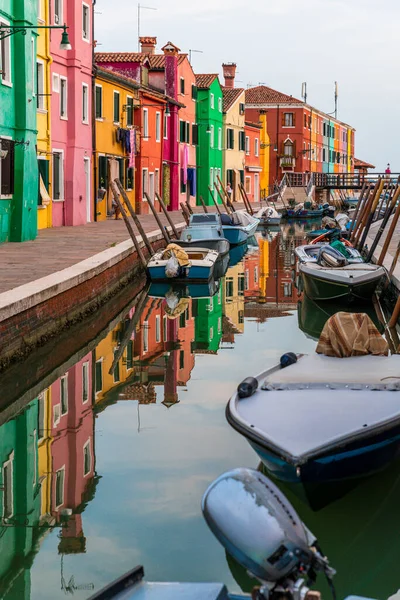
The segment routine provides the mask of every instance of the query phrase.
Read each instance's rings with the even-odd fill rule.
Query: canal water
[[[226,402],[240,380],[274,365],[285,351],[314,352],[320,328],[336,307],[320,306],[298,297],[293,249],[304,241],[304,226],[286,225],[280,229],[258,232],[243,257],[243,247],[231,254],[228,272],[212,291],[181,290],[174,294],[152,287],[147,296],[132,297],[116,317],[116,298],[92,318],[35,355],[0,376],[4,410],[0,415],[0,597],[10,599],[53,600],[70,595],[83,600],[137,564],[143,564],[148,580],[223,581],[231,591],[250,591],[252,583],[243,570],[230,559],[208,529],[202,517],[200,504],[203,492],[218,475],[237,466],[259,467],[259,460],[244,439],[231,429],[225,419]],[[350,593],[386,599],[400,588],[400,464],[348,490],[316,491],[314,498],[301,498],[297,491],[281,486],[338,571],[336,585],[339,599]]]

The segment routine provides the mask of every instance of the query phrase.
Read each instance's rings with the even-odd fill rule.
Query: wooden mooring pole
[[[114,199],[117,204],[123,217],[125,224],[127,228],[136,250],[138,257],[141,262],[143,267],[146,268],[147,262],[143,254],[138,241],[134,232],[131,224],[122,203],[121,202],[119,197],[118,188],[115,182],[111,182],[111,187]]]
[[[154,256],[154,251],[152,246],[149,240],[139,219],[136,214],[128,197],[125,190],[122,185],[118,178],[114,180],[117,187],[122,196],[124,201],[141,236],[143,241],[147,248],[150,256]]]
[[[215,205],[218,213],[221,215],[222,213],[218,204],[218,203],[214,197],[214,195],[211,186],[208,186],[209,192],[213,201],[213,202]]]
[[[158,201],[162,209],[165,216],[168,221],[171,228],[176,238],[178,239],[179,235],[177,230],[174,224],[170,214],[168,211],[166,206],[163,200],[160,195],[156,192],[155,194]]]
[[[226,190],[226,188],[222,182],[221,178],[217,174],[217,178],[221,188],[227,200],[227,204],[230,208],[232,212],[235,212],[235,209],[232,201],[230,196],[229,195]]]
[[[181,210],[182,210],[182,214],[187,224],[188,225],[189,225],[190,215],[187,210],[187,209],[186,205],[182,202],[180,202]]]
[[[381,221],[380,225],[374,240],[369,250],[367,257],[367,262],[371,261],[376,248],[386,227],[390,217],[392,213],[400,195],[400,187],[397,188],[391,199],[390,203],[388,203],[386,211],[384,217]],[[390,238],[389,241],[390,244]]]
[[[239,189],[244,203],[247,211],[252,215],[254,214],[254,212],[251,206],[251,204],[246,192],[242,183],[239,184]]]
[[[377,263],[378,265],[382,265],[388,249],[398,222],[400,215],[400,201],[397,206],[394,214],[387,234],[379,257]]]
[[[171,240],[168,233],[162,223],[158,213],[157,212],[151,199],[147,192],[144,192],[144,195],[149,205],[155,219],[158,225],[167,245],[169,244]]]
[[[232,212],[233,212],[231,208],[228,208],[228,206],[223,196],[218,188],[218,186],[216,182],[214,182],[214,187],[217,192],[218,196],[219,196],[227,214],[232,214]]]
[[[205,213],[208,213],[208,210],[206,205],[202,196],[200,194],[199,198],[200,202],[202,205],[203,209]]]

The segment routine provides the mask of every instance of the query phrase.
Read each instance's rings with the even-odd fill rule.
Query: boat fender
[[[249,397],[254,394],[258,387],[258,382],[256,378],[252,377],[248,377],[242,381],[238,386],[237,390],[239,398],[244,398]]]
[[[280,364],[281,368],[286,368],[286,367],[296,363],[297,362],[297,358],[296,354],[292,352],[288,352],[288,353],[283,354],[280,359]]]

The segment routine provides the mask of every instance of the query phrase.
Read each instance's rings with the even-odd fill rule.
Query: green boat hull
[[[355,283],[341,283],[324,279],[317,276],[302,272],[303,288],[308,297],[317,301],[339,301],[343,303],[365,302],[371,300],[379,282],[379,279],[365,282]]]

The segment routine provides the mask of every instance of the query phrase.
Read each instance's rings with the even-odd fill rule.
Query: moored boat
[[[304,208],[298,209],[293,209],[289,208],[286,212],[286,217],[289,219],[312,219],[321,218],[324,213],[324,208],[312,209],[308,209]]]
[[[203,248],[189,248],[184,251],[174,244],[170,244],[167,248],[156,253],[149,261],[147,265],[148,274],[151,281],[208,281],[213,275],[216,263],[219,256],[216,251]],[[181,250],[186,257],[179,260],[179,268],[175,276],[168,276],[166,270],[168,261],[170,260],[172,255],[177,256],[178,252],[177,248]]]
[[[222,214],[221,218],[223,233],[225,237],[230,243],[232,245],[237,245],[246,242],[247,238],[255,233],[259,224],[259,219],[252,216],[246,212],[241,210],[235,212],[231,215]]]
[[[230,248],[230,243],[224,236],[220,216],[216,213],[207,213],[203,214],[194,214],[190,216],[189,225],[182,230],[180,238],[176,243],[184,248],[189,248],[198,247],[211,249],[217,251],[220,255],[224,255],[228,253]]]
[[[260,219],[260,225],[265,226],[270,226],[279,225],[281,221],[282,217],[275,209],[271,207],[261,208],[254,216]]]

